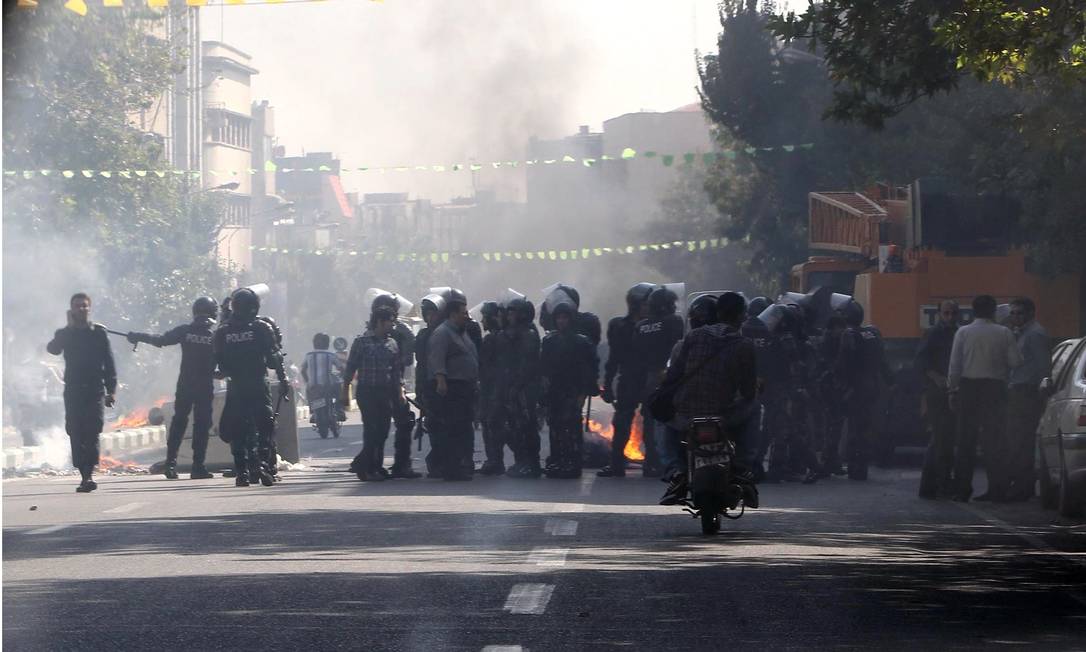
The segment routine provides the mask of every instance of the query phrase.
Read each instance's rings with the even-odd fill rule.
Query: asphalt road
[[[288,472],[275,488],[234,488],[230,479],[169,481],[157,476],[106,477],[93,495],[75,494],[73,477],[3,481],[3,648],[12,650],[167,649],[391,650],[722,649],[967,649],[1027,646],[1043,649],[1086,649],[1086,524],[1061,522],[1034,503],[996,507],[916,500],[917,469],[876,470],[867,484],[837,479],[814,485],[762,485],[762,509],[725,524],[721,535],[704,538],[697,523],[677,509],[656,506],[663,484],[642,478],[569,480],[482,478],[464,484],[427,480],[362,483],[342,470],[361,443],[360,427],[348,426],[340,440],[320,440],[306,428],[302,434],[308,470]]]

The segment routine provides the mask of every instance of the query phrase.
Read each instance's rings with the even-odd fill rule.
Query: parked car
[[[1040,481],[1042,503],[1047,508],[1058,508],[1060,515],[1071,517],[1081,515],[1086,505],[1086,337],[1063,341],[1054,348],[1051,376],[1042,381],[1040,391],[1047,399],[1044,412],[1038,426]]]

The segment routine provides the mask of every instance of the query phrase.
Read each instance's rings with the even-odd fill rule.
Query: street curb
[[[165,445],[167,434],[167,428],[163,425],[121,430],[105,433],[100,436],[100,450],[103,455],[112,455],[116,453]],[[21,447],[3,449],[3,455],[4,461],[3,470],[10,470],[25,466],[36,466],[42,463],[43,452],[41,446],[25,446]]]

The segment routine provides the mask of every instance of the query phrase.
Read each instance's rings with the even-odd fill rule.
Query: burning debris
[[[606,449],[609,460],[610,443],[614,437],[614,427],[611,421],[612,414],[608,418],[606,424],[591,418],[588,419],[587,426],[590,433],[586,433],[586,450],[602,447]],[[630,437],[623,451],[627,460],[634,462],[641,462],[645,460],[642,421],[640,417],[640,410],[635,415],[631,430]]]
[[[135,409],[108,426],[108,430],[113,431],[143,427],[149,425],[160,425],[163,421],[162,407],[171,400],[169,396],[164,396],[154,401],[152,406]]]

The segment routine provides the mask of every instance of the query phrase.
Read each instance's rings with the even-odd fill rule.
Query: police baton
[[[117,331],[106,328],[106,332],[110,334],[118,335],[126,338],[127,339],[130,333]],[[133,351],[137,350],[139,342],[135,342],[133,345]]]
[[[591,410],[592,397],[590,395],[587,400],[584,421],[584,433],[592,432],[589,426]]]

